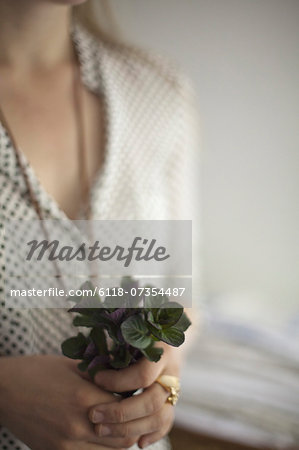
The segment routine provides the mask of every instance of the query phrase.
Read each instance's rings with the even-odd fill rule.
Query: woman
[[[187,154],[196,148],[194,112],[188,86],[183,77],[160,58],[112,41],[103,36],[98,38],[81,23],[75,5],[87,3],[82,0],[0,0],[0,104],[1,108],[0,143],[0,184],[1,223],[10,218],[37,218],[74,219],[86,214],[96,219],[164,219],[191,218],[189,191],[186,175],[190,159]],[[72,361],[60,356],[60,343],[73,334],[70,315],[63,310],[44,309],[16,310],[5,308],[3,254],[2,250],[0,280],[1,297],[0,360],[0,449],[45,450],[59,449],[86,450],[116,448],[128,448],[137,444],[141,449],[152,444],[153,449],[167,449],[169,445],[166,436],[173,422],[173,406],[166,402],[168,394],[155,380],[163,373],[179,376],[184,347],[177,349],[166,346],[161,361],[155,364],[142,360],[134,366],[117,372],[105,371],[97,375],[94,385],[81,376]],[[143,394],[118,402],[110,392],[131,390],[145,387]],[[1,228],[1,249],[5,245]]]

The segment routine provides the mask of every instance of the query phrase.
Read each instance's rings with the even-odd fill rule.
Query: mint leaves
[[[191,323],[180,304],[175,302],[170,302],[166,295],[127,297],[124,304],[130,307],[118,308],[111,307],[111,296],[101,300],[97,295],[93,298],[76,298],[77,305],[69,311],[77,314],[73,321],[74,326],[88,328],[87,334],[80,333],[76,336],[65,340],[62,344],[62,353],[69,358],[81,360],[78,366],[80,370],[88,372],[92,378],[99,370],[108,369],[121,369],[133,364],[144,355],[149,361],[158,362],[164,350],[156,344],[161,341],[178,348],[183,343],[185,338],[184,333]],[[126,276],[122,281],[121,286],[138,286],[138,282]],[[92,283],[88,282],[83,285],[92,287]]]

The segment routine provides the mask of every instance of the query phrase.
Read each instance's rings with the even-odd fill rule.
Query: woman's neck
[[[69,62],[73,59],[73,52],[71,40],[69,32],[71,16],[71,8],[67,6],[32,0],[0,0],[0,65],[4,65],[15,69],[19,71],[30,71],[35,69],[52,69],[62,63]]]

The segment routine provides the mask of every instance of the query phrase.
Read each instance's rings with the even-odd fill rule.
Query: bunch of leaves
[[[184,333],[191,324],[181,305],[175,302],[170,301],[166,295],[145,296],[141,295],[131,296],[133,286],[138,292],[138,282],[130,277],[124,277],[121,282],[121,286],[128,294],[118,298],[107,295],[103,301],[98,295],[91,297],[79,297],[75,299],[76,305],[68,311],[76,314],[72,324],[77,327],[84,327],[91,330],[86,333],[79,332],[76,336],[69,338],[62,343],[62,352],[67,357],[80,360],[78,366],[81,371],[87,371],[92,378],[98,371],[108,369],[121,369],[135,363],[143,356],[149,360],[155,362],[159,361],[164,350],[156,346],[159,340],[177,348],[183,343],[185,338]],[[81,290],[94,290],[93,284],[89,281],[81,285]],[[114,307],[116,303],[124,305],[124,307]]]

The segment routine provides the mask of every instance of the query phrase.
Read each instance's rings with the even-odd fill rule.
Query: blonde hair
[[[173,77],[172,72],[176,69],[176,65],[164,58],[150,52],[139,47],[127,40],[126,36],[121,32],[114,14],[112,6],[109,0],[88,0],[88,1],[73,8],[74,16],[90,33],[114,47],[124,50],[129,50],[131,54],[139,58],[139,60],[155,69],[158,73],[162,75],[173,85],[177,88],[177,80]]]
[[[82,23],[91,33],[100,38],[106,40],[113,41],[117,41],[121,40],[121,33],[116,21],[111,5],[109,0],[89,0],[86,2],[79,6],[75,6],[73,11],[75,19]]]

